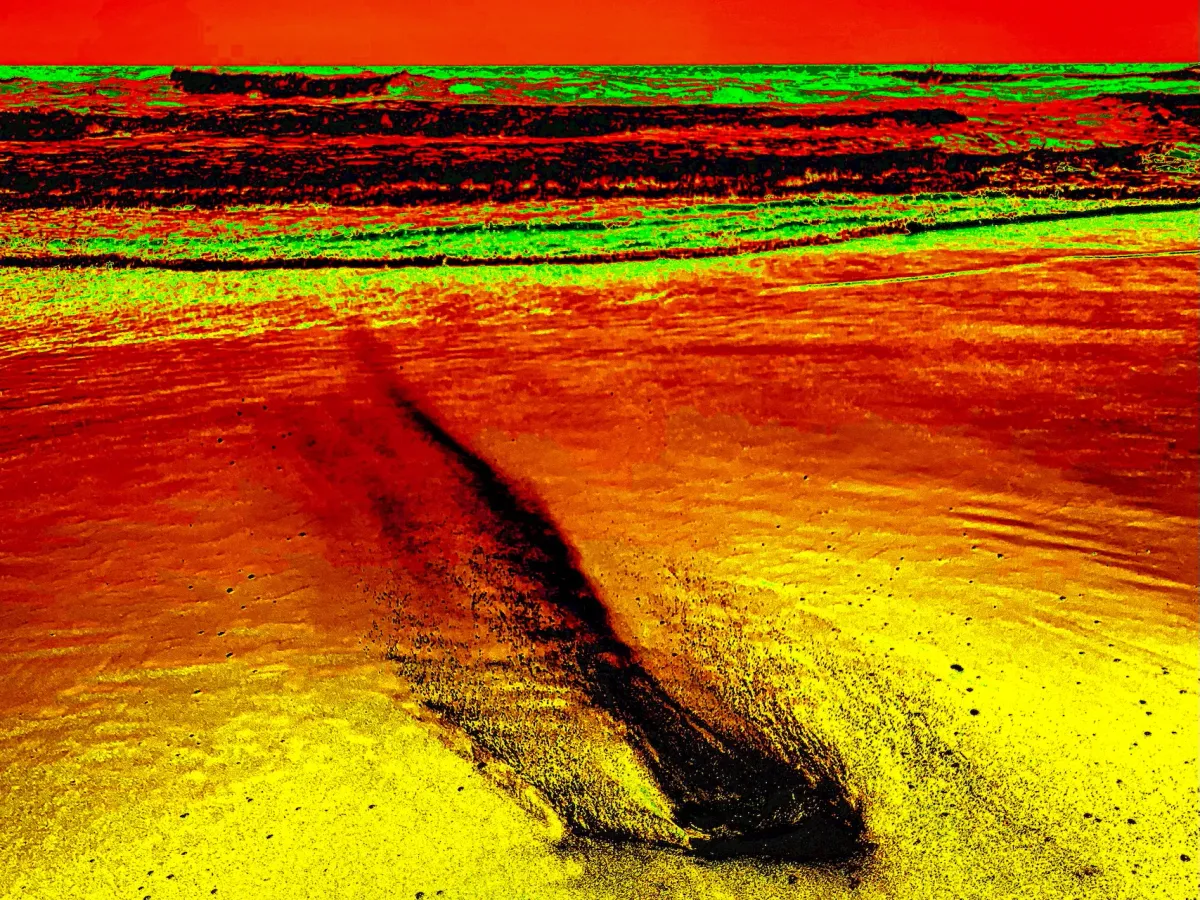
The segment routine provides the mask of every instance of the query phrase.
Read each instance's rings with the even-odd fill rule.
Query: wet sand
[[[0,431],[0,765],[3,769],[0,893],[15,896],[443,896],[1184,897],[1196,894],[1197,321],[1193,213],[906,238],[724,261],[540,274],[273,273],[7,273]],[[372,510],[315,488],[298,439],[309,411],[345,395],[361,365],[344,336],[346,327],[368,327],[391,352],[395,373],[448,430],[545,507],[609,609],[615,630],[667,687],[695,704],[725,703],[757,723],[788,716],[838,752],[877,849],[863,869],[699,861],[666,851],[567,838],[561,817],[513,771],[476,764],[469,739],[432,717],[383,655],[388,560]],[[104,299],[90,315],[68,302],[72,292]]]

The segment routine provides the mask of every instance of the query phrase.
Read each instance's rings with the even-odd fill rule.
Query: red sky
[[[1188,62],[1200,59],[1200,14],[1196,0],[1013,0],[1001,3],[980,0],[520,0],[146,0],[0,0],[0,63],[17,64],[540,64],[913,62]]]

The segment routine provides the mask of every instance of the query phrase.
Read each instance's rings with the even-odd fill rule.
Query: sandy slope
[[[0,893],[16,897],[572,896],[1188,897],[1196,894],[1196,271],[1193,216],[1158,217],[1139,224],[1060,224],[1048,250],[1043,229],[869,243],[847,250],[530,280],[344,273],[266,277],[92,272],[7,281],[13,353],[1,358],[0,489]],[[337,326],[366,317],[395,355],[396,370],[453,432],[544,503],[612,610],[616,628],[663,680],[694,703],[729,703],[757,721],[789,716],[839,751],[879,850],[863,872],[695,862],[668,852],[568,842],[557,815],[513,773],[472,763],[470,742],[433,721],[380,656],[386,561],[372,510],[315,497],[297,445],[297,412],[344,396],[358,365]],[[69,320],[55,319],[49,298],[75,291],[95,301]]]

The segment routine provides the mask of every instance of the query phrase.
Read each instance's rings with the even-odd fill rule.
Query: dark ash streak
[[[731,712],[720,722],[707,721],[677,703],[639,662],[634,651],[615,634],[608,611],[578,564],[577,556],[545,513],[526,501],[485,461],[457,441],[393,381],[384,392],[395,412],[458,471],[467,491],[488,511],[498,568],[492,577],[533,586],[513,596],[515,603],[549,608],[551,616],[532,610],[513,610],[513,620],[523,623],[530,642],[566,648],[565,661],[577,672],[592,703],[626,726],[628,742],[643,760],[674,807],[675,822],[689,833],[692,854],[706,858],[742,858],[855,865],[871,852],[861,809],[833,773],[838,769],[823,758],[784,758],[754,725]],[[385,531],[403,536],[412,523],[404,520],[404,499],[389,497],[385,486],[374,502]],[[436,711],[478,740],[469,721],[456,720],[454,710],[444,707]],[[371,337],[359,335],[354,338],[364,353],[376,354]],[[559,627],[534,625],[550,620]],[[560,810],[570,822],[570,809]]]

